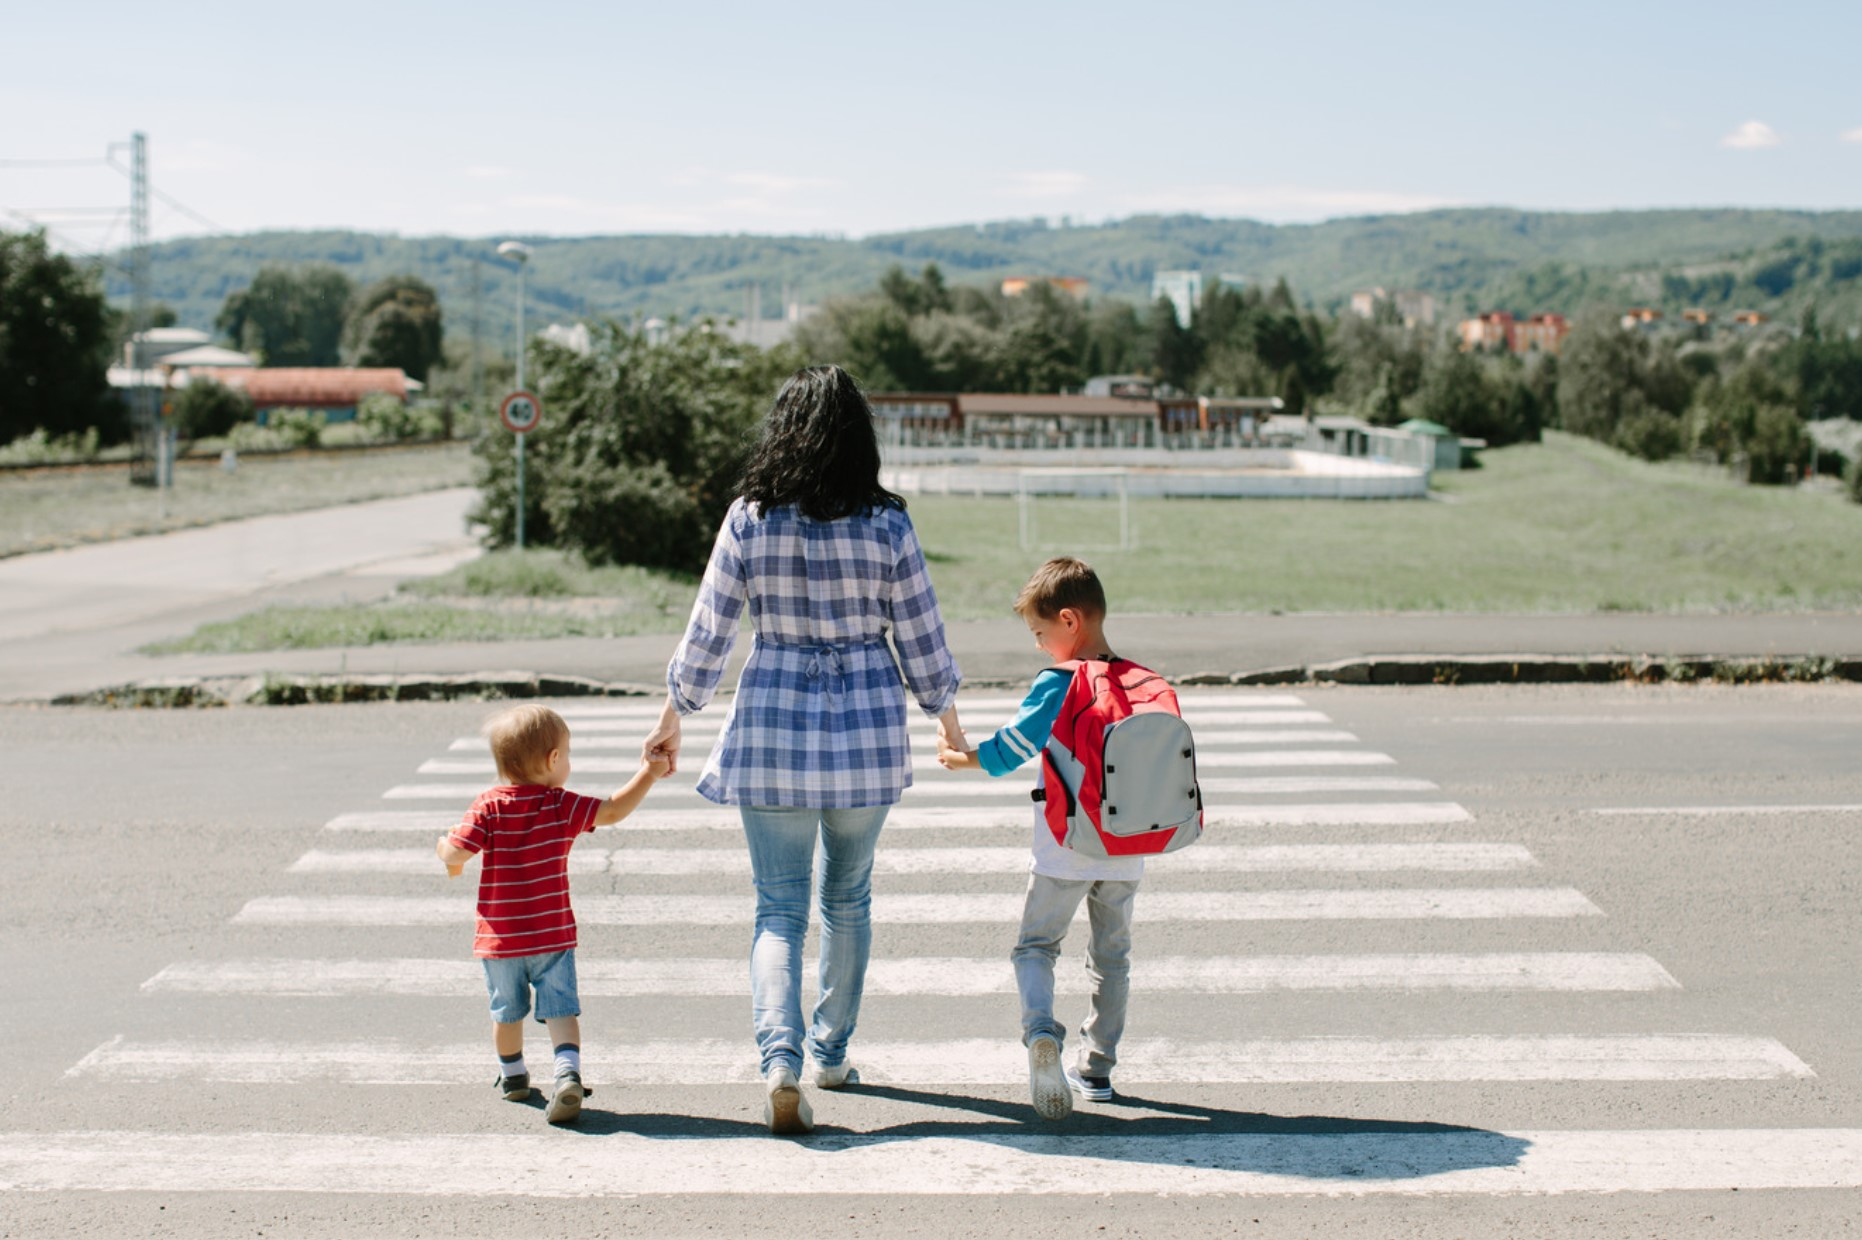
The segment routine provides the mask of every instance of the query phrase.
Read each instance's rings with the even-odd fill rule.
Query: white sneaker
[[[833,1066],[815,1066],[814,1083],[819,1087],[825,1089],[838,1089],[850,1084],[857,1084],[860,1078],[858,1072],[848,1060]]]
[[[798,1079],[794,1071],[785,1066],[771,1070],[766,1079],[767,1093],[765,1105],[765,1118],[771,1133],[781,1135],[799,1135],[811,1131],[814,1126],[811,1107],[799,1087]]]
[[[1071,1114],[1073,1107],[1072,1093],[1065,1078],[1061,1060],[1061,1047],[1057,1040],[1048,1035],[1037,1035],[1028,1045],[1031,1099],[1038,1116],[1048,1120],[1063,1120]]]

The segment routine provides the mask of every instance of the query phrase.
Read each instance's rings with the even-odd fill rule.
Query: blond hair
[[[1077,558],[1064,556],[1050,559],[1034,572],[1013,602],[1013,610],[1025,619],[1036,618],[1052,620],[1064,609],[1072,608],[1088,618],[1104,618],[1108,609],[1103,587],[1092,567]]]
[[[539,783],[546,776],[550,751],[563,748],[569,736],[569,727],[558,713],[545,706],[526,704],[508,708],[488,718],[480,729],[488,741],[500,778],[509,784]]]

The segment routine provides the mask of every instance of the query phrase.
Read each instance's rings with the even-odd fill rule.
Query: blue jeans
[[[807,1034],[807,1052],[821,1068],[842,1063],[857,1020],[871,945],[871,873],[875,846],[890,806],[836,809],[741,806],[756,893],[756,912],[750,960],[753,1024],[764,1074],[783,1066],[800,1073],[804,1047],[801,1005],[802,948],[808,925],[812,883],[818,885],[821,922],[818,995]]]
[[[1053,1016],[1055,964],[1064,938],[1083,899],[1088,905],[1090,934],[1086,956],[1087,971],[1093,984],[1088,1016],[1081,1030],[1084,1045],[1078,1063],[1084,1076],[1109,1076],[1117,1060],[1117,1047],[1125,1028],[1128,999],[1132,914],[1138,881],[1066,880],[1030,872],[1019,940],[1011,955],[1021,1001],[1024,1045],[1044,1034],[1064,1045],[1066,1028]]]

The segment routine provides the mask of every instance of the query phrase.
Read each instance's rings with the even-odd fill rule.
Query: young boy
[[[1064,1119],[1072,1110],[1071,1090],[1087,1100],[1106,1101],[1113,1097],[1110,1079],[1126,1017],[1132,906],[1143,872],[1143,857],[1089,859],[1057,843],[1038,806],[1034,810],[1032,857],[1019,941],[1011,954],[1021,1000],[1024,1044],[1029,1054],[1031,1098],[1038,1114],[1047,1119]],[[1103,630],[1107,611],[1104,591],[1093,569],[1078,559],[1060,556],[1038,568],[1013,603],[1041,651],[1056,662],[1113,658]],[[1038,675],[1013,720],[975,749],[940,738],[939,761],[949,770],[978,768],[1001,777],[1039,755],[1048,740],[1072,678],[1070,670],[1051,666]],[[1065,1029],[1053,1016],[1054,965],[1068,927],[1082,900],[1087,901],[1091,930],[1087,961],[1094,988],[1077,1063],[1061,1068]]]
[[[669,768],[665,758],[648,759],[626,785],[605,801],[565,790],[570,771],[570,733],[562,717],[547,707],[523,704],[495,714],[483,726],[502,782],[479,796],[456,829],[437,840],[436,852],[454,878],[473,853],[482,856],[474,953],[482,962],[490,997],[499,1075],[496,1082],[507,1100],[526,1101],[531,1092],[523,1051],[524,1022],[534,989],[536,1018],[547,1026],[554,1048],[554,1090],[545,1116],[552,1125],[576,1120],[587,1092],[580,1078],[579,1004],[574,959],[577,937],[567,877],[567,856],[578,835],[625,819]]]

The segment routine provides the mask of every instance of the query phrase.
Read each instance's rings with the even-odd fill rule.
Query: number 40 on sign
[[[500,406],[500,418],[508,430],[520,435],[533,431],[540,423],[542,411],[541,402],[534,393],[520,390],[511,393],[505,397]]]

